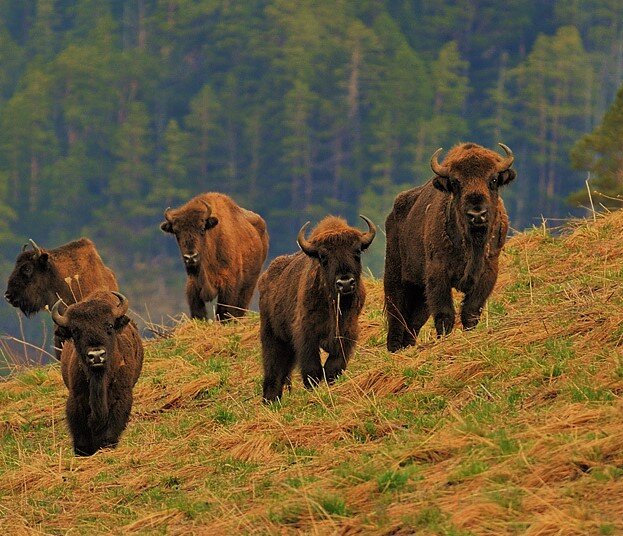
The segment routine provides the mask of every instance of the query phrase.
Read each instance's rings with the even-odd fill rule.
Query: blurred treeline
[[[570,148],[600,124],[623,80],[623,3],[619,0],[538,1],[534,0],[361,0],[0,0],[0,259],[4,277],[27,237],[50,249],[85,234],[94,240],[106,262],[114,268],[137,310],[145,313],[144,304],[159,318],[186,310],[182,293],[184,276],[174,240],[159,231],[163,210],[203,191],[222,190],[266,218],[271,236],[270,257],[295,250],[295,233],[306,219],[317,220],[328,212],[339,213],[355,224],[361,211],[382,225],[395,193],[430,177],[429,157],[437,147],[448,148],[460,141],[474,141],[494,148],[500,140],[515,150],[518,179],[504,194],[514,227],[520,229],[547,218],[566,217],[573,209],[567,197],[584,186],[585,172],[572,168]],[[576,148],[576,166],[595,170],[595,145],[585,138]],[[368,254],[369,266],[380,275],[385,247],[381,237]],[[0,314],[5,319],[16,314],[5,305]],[[612,192],[623,182],[620,172]]]

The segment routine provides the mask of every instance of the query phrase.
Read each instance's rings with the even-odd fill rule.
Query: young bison
[[[160,227],[164,232],[175,234],[187,273],[186,295],[192,318],[212,318],[214,314],[212,306],[206,307],[206,302],[218,301],[216,308],[216,317],[220,320],[244,315],[252,297],[260,272],[268,252],[268,235],[264,221],[259,215],[240,207],[228,196],[218,193],[206,193],[195,197],[178,209],[167,209],[164,214],[165,220]]]
[[[515,179],[516,173],[511,167],[514,159],[512,151],[503,144],[499,144],[506,153],[506,159],[490,150],[472,143],[463,143],[450,150],[441,166],[436,159],[442,148],[433,153],[430,165],[436,176],[424,185],[399,194],[386,221],[387,243],[384,281],[386,314],[388,323],[387,347],[391,352],[413,344],[421,327],[432,313],[438,336],[451,333],[456,319],[452,296],[452,287],[464,293],[461,315],[462,326],[469,330],[477,325],[481,311],[496,282],[498,271],[498,258],[505,241],[508,228],[508,218],[498,189]]]
[[[281,397],[284,385],[290,383],[291,371],[297,362],[300,366],[304,386],[308,388],[319,383],[324,376],[329,383],[336,379],[344,370],[353,352],[358,336],[358,318],[365,301],[365,290],[361,277],[361,253],[369,247],[376,233],[376,228],[370,220],[363,216],[370,230],[365,233],[351,227],[341,218],[330,216],[322,220],[312,232],[309,241],[304,236],[309,221],[299,231],[297,240],[302,252],[276,258],[259,280],[261,326],[260,330],[264,370],[263,397],[265,401],[273,401]],[[320,359],[320,347],[329,354],[323,369]]]
[[[126,315],[128,308],[128,300],[118,292],[97,291],[84,300],[68,307],[64,315],[59,312],[61,300],[55,303],[51,311],[52,318],[67,339],[62,349],[61,366],[63,380],[69,391],[66,407],[67,422],[72,436],[75,455],[90,456],[103,447],[116,447],[129,418],[133,401],[132,390],[141,372],[143,359],[143,346],[136,326]]]
[[[26,250],[27,244],[17,258],[15,266],[9,278],[5,298],[12,306],[20,308],[26,316],[31,316],[46,307],[50,308],[61,298],[65,304],[72,304],[83,299],[97,289],[114,291],[118,290],[116,278],[112,271],[104,265],[93,242],[85,237],[51,250],[42,249],[31,239],[32,250]],[[57,358],[60,358],[60,350],[63,340],[56,329],[54,340]]]

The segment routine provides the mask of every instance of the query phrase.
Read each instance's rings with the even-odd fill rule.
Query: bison
[[[30,239],[31,250],[27,250],[28,245],[24,246],[22,253],[18,255],[15,266],[9,277],[5,298],[12,306],[17,307],[28,317],[46,307],[50,308],[60,299],[66,304],[72,304],[85,298],[97,289],[115,291],[119,289],[114,273],[105,266],[93,242],[85,237],[50,250],[41,249],[34,241]],[[55,330],[55,339],[56,357],[60,358],[60,349],[64,339],[58,336],[58,330]]]
[[[295,254],[277,257],[259,280],[260,333],[264,366],[263,399],[268,402],[280,399],[285,384],[290,384],[291,370],[299,363],[304,384],[307,388],[318,384],[323,377],[323,369],[320,359],[320,348],[329,353],[324,368],[324,376],[329,383],[336,379],[344,370],[353,352],[358,336],[358,318],[365,301],[365,289],[361,277],[361,253],[369,247],[376,235],[376,227],[367,217],[361,216],[368,225],[368,232],[364,233],[349,226],[344,219],[329,215],[319,223],[307,240],[304,235],[309,221],[299,230],[297,241],[302,251]]]
[[[127,424],[130,415],[133,399],[132,390],[141,372],[143,359],[143,347],[136,325],[126,315],[128,308],[128,299],[118,292],[96,291],[84,300],[69,306],[63,315],[59,311],[62,301],[58,300],[53,306],[51,312],[52,318],[67,339],[62,348],[61,365],[62,376],[69,393],[66,405],[66,414],[75,454],[81,456],[90,456],[101,448],[117,446],[120,436]]]
[[[496,282],[498,271],[498,257],[505,242],[508,228],[508,217],[498,189],[516,178],[515,170],[511,169],[514,159],[512,151],[504,144],[498,144],[506,152],[506,157],[474,143],[464,143],[451,148],[442,164],[437,161],[441,148],[433,154],[430,163],[435,176],[424,185],[401,193],[396,197],[393,208],[386,221],[387,242],[384,280],[385,308],[388,323],[387,348],[392,351],[414,344],[417,333],[432,314],[438,336],[451,333],[455,322],[452,288],[464,293],[460,319],[465,330],[473,328],[478,324],[481,311]]]
[[[251,300],[263,264],[267,255],[269,238],[264,221],[258,214],[240,207],[228,196],[218,193],[205,193],[195,197],[179,208],[164,210],[165,219],[160,226],[164,232],[175,234],[187,274],[186,295],[192,318],[206,319],[215,316],[212,306],[206,308],[206,302],[217,300],[215,315],[217,319],[222,320],[243,315]]]

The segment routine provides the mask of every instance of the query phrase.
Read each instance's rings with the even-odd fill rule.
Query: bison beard
[[[436,174],[427,184],[399,194],[386,221],[387,243],[384,281],[385,297],[385,309],[388,325],[387,348],[392,351],[414,344],[417,334],[432,313],[438,336],[450,333],[454,327],[455,313],[452,295],[453,288],[465,293],[461,311],[461,321],[465,330],[477,326],[482,309],[497,280],[499,255],[505,241],[508,228],[508,217],[497,189],[515,179],[515,171],[510,168],[514,159],[511,151],[505,145],[499,144],[507,154],[507,158],[475,144],[467,143],[453,147],[441,166],[437,161],[438,150],[431,159],[431,167]]]
[[[365,301],[365,290],[361,277],[360,253],[370,246],[376,231],[373,223],[363,216],[369,227],[367,234],[351,227],[341,218],[328,217],[321,221],[312,233],[309,241],[304,238],[305,224],[299,233],[298,240],[302,252],[276,258],[259,280],[260,302],[260,334],[262,346],[264,371],[263,400],[270,402],[282,397],[284,384],[290,386],[292,369],[298,362],[304,386],[308,388],[318,384],[324,377],[329,384],[342,373],[354,351],[359,332],[358,318]],[[323,369],[320,359],[320,348],[329,353]]]

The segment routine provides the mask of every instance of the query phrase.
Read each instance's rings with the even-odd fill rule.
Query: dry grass
[[[513,237],[504,253],[499,284],[475,332],[457,331],[440,341],[426,325],[416,347],[394,355],[385,352],[381,282],[368,281],[368,303],[361,319],[361,336],[357,354],[335,387],[305,391],[297,378],[279,406],[260,405],[261,370],[257,314],[225,325],[186,321],[176,326],[173,337],[148,343],[143,375],[136,387],[133,417],[118,449],[83,459],[73,458],[64,419],[65,392],[57,364],[16,373],[1,386],[0,531],[15,534],[86,533],[251,534],[527,534],[531,535],[614,534],[623,533],[623,354],[623,212],[617,212],[589,223],[579,223],[559,239],[538,229]]]

